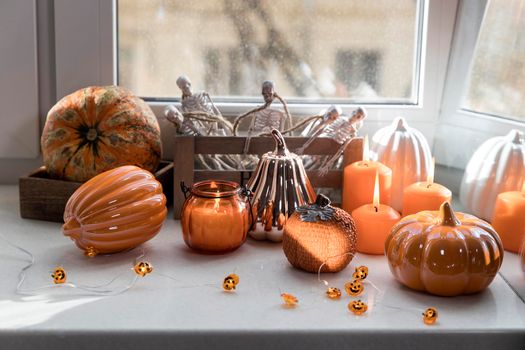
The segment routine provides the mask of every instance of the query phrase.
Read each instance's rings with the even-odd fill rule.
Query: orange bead
[[[338,288],[335,287],[331,287],[327,289],[326,293],[328,297],[328,298],[333,299],[339,299],[341,296],[341,290]]]
[[[425,324],[430,325],[434,324],[437,320],[438,316],[438,313],[436,309],[432,307],[428,307],[422,314],[423,316],[423,320]]]
[[[142,277],[143,277],[152,272],[153,271],[153,267],[150,263],[146,262],[139,262],[134,266],[134,270],[136,274]]]
[[[281,296],[284,302],[284,305],[288,307],[293,307],[297,305],[298,301],[298,300],[294,295],[286,293],[282,293]]]
[[[358,301],[353,301],[348,304],[348,309],[353,313],[356,315],[360,315],[364,314],[367,310],[368,308],[367,304],[361,301],[362,300],[356,300]]]
[[[61,267],[57,267],[54,271],[51,276],[52,277],[55,284],[61,284],[65,283],[67,279],[67,275],[65,270]]]
[[[360,280],[356,280],[349,282],[345,283],[345,289],[348,294],[352,296],[357,296],[361,294],[364,290],[364,286],[361,282]]]

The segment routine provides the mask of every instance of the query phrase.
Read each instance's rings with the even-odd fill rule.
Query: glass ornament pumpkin
[[[181,223],[184,241],[191,248],[201,252],[218,253],[225,253],[235,250],[245,242],[251,223],[251,215],[248,195],[236,182],[213,180],[208,180],[195,183],[191,188],[184,191],[189,194],[182,208]]]
[[[247,184],[249,189],[253,194],[253,209],[256,222],[249,234],[253,238],[259,240],[267,239],[276,242],[282,242],[283,229],[288,217],[293,214],[298,206],[314,202],[316,197],[315,192],[308,178],[301,159],[298,155],[290,152],[287,148],[283,137],[278,130],[274,129],[270,132],[276,143],[275,151],[263,154],[254,173]]]
[[[454,213],[449,203],[445,201],[438,211],[425,211],[405,217],[394,226],[385,243],[385,251],[392,274],[400,282],[410,288],[441,296],[452,296],[475,293],[484,289],[491,283],[501,266],[503,258],[503,245],[498,235],[490,224],[472,215],[461,213]]]
[[[416,182],[426,181],[430,169],[432,165],[432,158],[430,148],[424,135],[416,129],[408,126],[404,118],[399,117],[394,120],[392,124],[380,129],[374,134],[371,144],[371,154],[373,159],[389,167],[392,171],[391,197],[390,204],[397,212],[402,212],[403,200],[403,192],[406,187]]]
[[[162,186],[150,172],[135,166],[122,166],[97,175],[79,187],[68,200],[64,214],[63,234],[71,238],[79,248],[92,255],[114,253],[134,248],[152,238],[159,232],[167,214],[166,199],[162,191]]]
[[[460,201],[468,211],[486,220],[491,220],[493,215],[495,205],[498,194],[510,191],[519,191],[525,181],[525,137],[524,133],[518,130],[512,130],[505,136],[500,136],[492,138],[483,143],[474,153],[468,163],[461,183],[460,192]]]

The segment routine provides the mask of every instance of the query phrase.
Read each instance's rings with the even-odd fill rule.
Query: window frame
[[[462,0],[458,12],[458,17],[446,80],[439,122],[438,134],[435,140],[434,151],[436,158],[440,160],[440,164],[459,169],[464,169],[473,153],[483,142],[492,137],[504,135],[513,129],[520,129],[525,132],[525,122],[472,111],[462,108],[464,97],[481,27],[487,8],[488,0]]]
[[[92,0],[88,1],[76,0],[55,0],[56,87],[57,99],[84,86],[114,84],[117,80],[118,65],[117,56],[117,0]],[[457,9],[459,0],[422,0],[421,5],[424,13],[423,32],[421,46],[417,104],[363,104],[368,111],[368,118],[361,134],[371,134],[379,128],[390,123],[396,116],[402,116],[413,126],[421,130],[432,146],[441,102]],[[174,101],[148,101],[164,130],[165,156],[169,158],[172,141],[167,123],[163,120],[163,109]],[[224,115],[235,116],[262,103],[262,99],[250,103],[242,102],[224,102],[216,104]],[[315,115],[329,104],[312,104],[290,103],[289,108],[292,115]],[[350,113],[359,103],[340,104],[344,113]]]

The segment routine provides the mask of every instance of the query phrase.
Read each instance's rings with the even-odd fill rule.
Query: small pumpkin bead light
[[[423,322],[428,325],[432,325],[436,323],[438,317],[438,313],[436,309],[437,308],[429,307],[422,313],[423,317]]]
[[[284,306],[289,308],[297,306],[298,302],[299,302],[297,298],[293,295],[288,293],[283,293],[282,292],[281,297],[284,303]]]
[[[134,266],[134,270],[136,274],[142,277],[146,277],[145,276],[153,271],[153,267],[150,263],[146,262],[139,262]]]
[[[360,266],[356,268],[355,271],[352,276],[354,277],[352,278],[359,280],[363,280],[367,278],[368,274],[368,268],[365,266]]]
[[[331,299],[338,299],[340,298],[342,294],[340,289],[335,287],[329,287],[326,292],[327,297]]]
[[[56,284],[63,284],[65,283],[67,279],[67,275],[65,269],[62,267],[56,267],[51,275],[52,279],[53,277],[53,282]]]
[[[347,293],[351,296],[357,296],[361,294],[364,290],[364,286],[360,280],[353,280],[353,281],[345,283],[345,289]]]
[[[348,309],[354,314],[359,316],[365,313],[368,309],[368,307],[366,303],[360,300],[353,300],[355,301],[351,301],[348,305]]]
[[[237,285],[238,285],[239,281],[240,280],[238,275],[234,274],[229,274],[224,280],[222,285],[224,290],[226,291],[230,291],[235,290]]]

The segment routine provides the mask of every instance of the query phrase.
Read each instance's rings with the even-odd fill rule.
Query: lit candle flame
[[[213,207],[216,213],[218,211],[220,203],[220,198],[215,198],[214,201],[214,207]],[[219,188],[215,181],[212,181],[210,184],[210,189],[216,189],[216,190],[217,195],[220,191],[219,190]]]
[[[427,182],[428,184],[432,184],[434,181],[435,162],[435,157],[433,157],[431,163],[431,164],[428,171],[427,178]]]
[[[378,172],[376,171],[375,181],[373,199],[373,205],[375,209],[376,213],[379,210],[380,204],[379,182]]]
[[[365,135],[363,145],[363,161],[369,161],[369,142],[368,135]]]
[[[210,184],[210,189],[218,189],[218,187],[215,181],[212,181]]]

